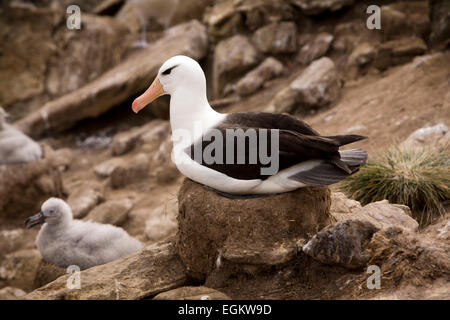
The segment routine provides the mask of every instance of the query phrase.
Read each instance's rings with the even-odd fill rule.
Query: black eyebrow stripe
[[[172,69],[173,69],[179,65],[175,65],[175,66],[169,68],[162,72],[162,74],[166,75],[170,73]]]

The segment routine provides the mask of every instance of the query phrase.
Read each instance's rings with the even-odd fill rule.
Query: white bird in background
[[[170,121],[173,139],[172,159],[181,173],[193,180],[214,189],[225,196],[234,197],[244,195],[270,194],[286,192],[307,186],[321,186],[333,184],[355,173],[366,162],[367,153],[361,149],[340,151],[339,147],[366,138],[358,135],[321,136],[307,124],[287,114],[276,114],[260,112],[249,112],[222,114],[213,110],[208,102],[206,92],[206,79],[203,71],[197,61],[185,56],[175,56],[166,61],[160,68],[156,78],[148,89],[132,103],[132,109],[136,113],[158,97],[165,94],[170,94]],[[278,132],[278,149],[274,151],[278,160],[278,171],[268,174],[261,170],[270,166],[260,158],[249,163],[249,154],[261,145],[262,138],[252,144],[245,136],[249,128],[257,132],[267,131],[275,136]],[[196,150],[200,150],[200,154],[212,149],[210,145],[213,140],[217,139],[216,132],[220,133],[219,138],[224,139],[223,148],[215,150],[215,154],[222,153],[228,162],[212,162],[204,161],[195,154]],[[245,141],[244,155],[234,151],[237,145],[236,140]],[[235,135],[230,142],[227,134],[231,129]],[[245,156],[245,163],[239,163],[238,157]],[[271,138],[266,139],[266,150],[272,150],[268,145]],[[233,161],[228,161],[228,154]]]
[[[0,165],[5,164],[14,164],[25,163],[41,159],[42,155],[41,147],[37,143],[17,129],[11,126],[6,123],[6,113],[0,106]]]
[[[77,265],[81,270],[110,262],[141,250],[142,246],[140,242],[128,235],[128,233],[122,229],[108,224],[104,224],[88,221],[74,220],[70,206],[63,200],[56,198],[50,198],[44,202],[41,208],[41,212],[27,219],[26,222],[27,229],[40,224],[45,223],[37,235],[36,244],[41,255],[44,260],[62,267],[67,267],[70,265]]]

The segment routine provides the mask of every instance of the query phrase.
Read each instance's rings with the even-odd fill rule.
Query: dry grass
[[[394,146],[375,159],[370,161],[356,174],[346,179],[339,184],[339,189],[363,204],[386,199],[393,203],[408,205],[418,217],[420,225],[429,224],[434,216],[445,213],[442,202],[450,198],[450,153],[448,148],[438,151],[428,148],[407,148]]]

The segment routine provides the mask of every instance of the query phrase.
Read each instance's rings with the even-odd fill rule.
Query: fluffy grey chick
[[[41,208],[41,212],[27,219],[26,222],[27,229],[39,224],[44,223],[36,238],[36,245],[44,260],[65,268],[70,265],[77,265],[81,269],[86,269],[94,266],[103,264],[123,257],[141,250],[142,247],[139,241],[129,236],[127,232],[120,228],[108,224],[104,224],[88,221],[74,220],[70,206],[63,200],[56,198],[50,198],[44,202]]]
[[[42,155],[41,147],[34,141],[20,131],[6,123],[6,113],[0,106],[0,165],[5,164],[10,164],[25,163],[41,159]]]

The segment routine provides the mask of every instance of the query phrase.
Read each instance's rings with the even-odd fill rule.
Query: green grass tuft
[[[365,166],[361,168],[359,172],[342,181],[338,186],[340,190],[346,193],[352,198],[359,201],[364,205],[376,201],[387,199],[391,203],[408,205],[417,217],[421,225],[430,223],[433,217],[444,213],[442,202],[450,198],[450,153],[447,147],[442,151],[438,151],[428,148],[407,148],[395,146],[373,160],[369,160]]]

